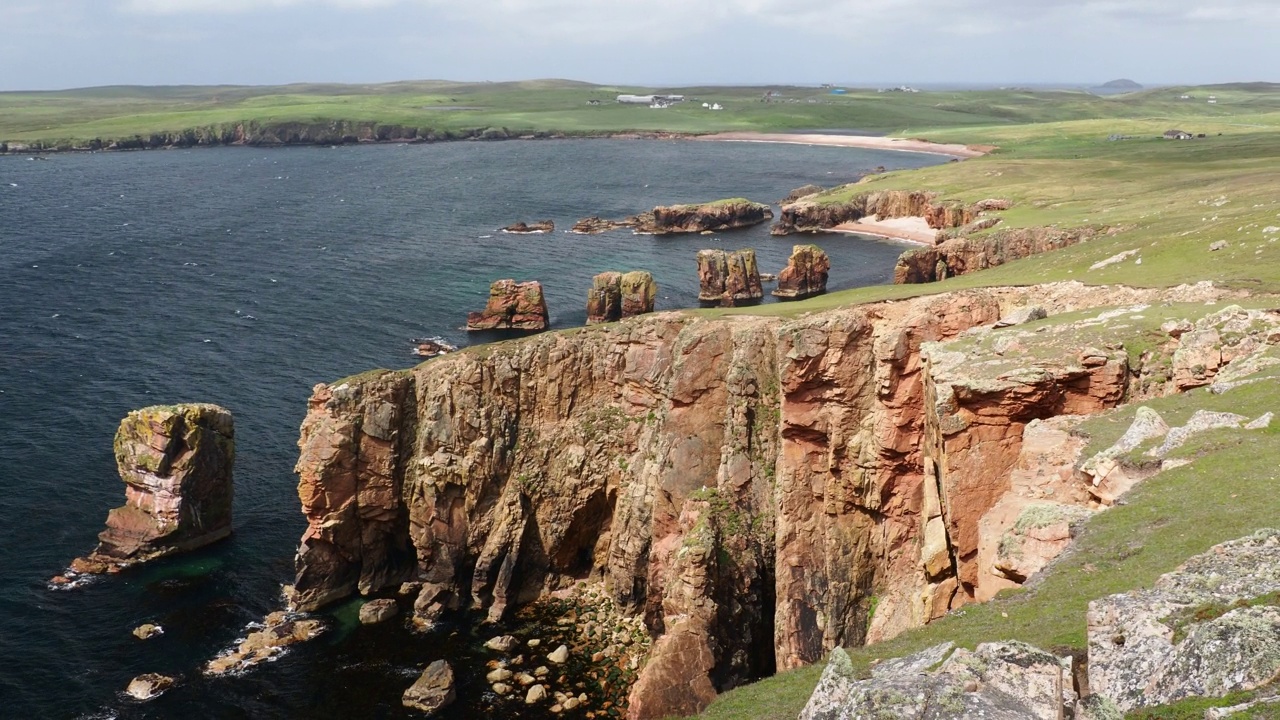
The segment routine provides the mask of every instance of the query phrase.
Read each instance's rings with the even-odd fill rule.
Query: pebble
[[[486,681],[490,683],[490,684],[501,683],[512,678],[513,673],[505,668],[500,668],[489,672],[486,676]]]
[[[567,661],[569,652],[566,645],[561,645],[546,657],[551,662],[557,664],[562,664]]]
[[[545,699],[547,695],[546,690],[542,685],[537,684],[530,687],[526,695],[525,702],[531,705],[540,702]]]

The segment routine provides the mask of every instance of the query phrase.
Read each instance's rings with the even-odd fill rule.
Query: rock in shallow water
[[[175,684],[175,679],[164,675],[153,673],[147,673],[134,678],[127,687],[126,693],[137,700],[144,701],[157,697]]]
[[[162,627],[158,625],[148,623],[139,626],[132,631],[132,634],[139,639],[144,640],[163,634],[164,631]]]
[[[359,619],[362,624],[368,625],[377,624],[394,618],[400,612],[395,599],[379,599],[367,602],[361,606],[359,613]]]
[[[402,705],[427,713],[432,714],[449,705],[456,699],[454,672],[450,664],[443,660],[437,660],[429,665],[414,684],[403,693]]]
[[[262,629],[251,633],[231,652],[218,657],[206,664],[204,671],[207,675],[219,675],[246,670],[281,654],[288,646],[307,641],[319,635],[324,629],[323,623],[318,619],[301,618],[282,612],[274,612],[267,616]]]

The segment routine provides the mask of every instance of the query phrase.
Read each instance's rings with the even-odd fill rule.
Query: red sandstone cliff
[[[1091,412],[1120,403],[1132,377],[1122,352],[1077,353],[1013,374],[964,372],[985,365],[952,354],[962,332],[994,323],[1005,310],[1034,301],[1053,312],[1164,297],[1159,292],[1067,285],[950,294],[834,310],[791,320],[744,317],[706,319],[670,312],[564,334],[538,336],[438,358],[410,371],[374,373],[316,389],[302,429],[299,490],[309,525],[299,552],[295,604],[303,610],[412,579],[424,584],[415,606],[416,620],[429,623],[448,608],[479,608],[496,620],[516,606],[583,580],[602,581],[621,611],[642,617],[655,641],[630,695],[629,717],[650,718],[697,711],[719,692],[755,676],[816,661],[837,645],[853,645],[928,621],[978,595],[979,522],[1016,487],[1030,421],[1069,412]],[[1177,299],[1204,299],[1215,292],[1201,288]],[[870,619],[872,595],[883,599]]]

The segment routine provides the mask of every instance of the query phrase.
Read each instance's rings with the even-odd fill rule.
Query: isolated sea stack
[[[793,251],[788,264],[779,275],[777,288],[771,293],[775,296],[785,299],[802,299],[825,293],[830,269],[830,262],[826,252],[814,245],[793,245]]]
[[[120,424],[113,445],[120,475],[126,486],[126,504],[110,511],[98,548],[88,556],[74,560],[71,571],[92,574],[118,571],[124,567],[210,544],[231,535],[233,488],[232,473],[235,451],[233,417],[229,411],[213,404],[184,404],[150,407],[131,412]]]
[[[597,274],[593,280],[593,287],[588,291],[587,314],[587,325],[618,321],[624,318],[653,312],[657,288],[651,273],[644,271],[635,271],[624,273],[611,271]]]
[[[515,330],[538,331],[545,330],[548,325],[548,312],[540,282],[534,281],[518,283],[510,278],[492,283],[488,302],[484,311],[468,313],[467,331],[502,330]]]
[[[697,257],[700,286],[699,300],[705,303],[716,303],[725,307],[753,304],[763,298],[763,292],[754,249],[727,251],[720,249],[707,249],[699,252]]]
[[[651,214],[651,222],[647,227],[643,221],[649,219],[650,213],[640,216],[642,222],[637,231],[656,234],[697,233],[730,230],[752,226],[771,220],[774,216],[770,206],[741,198],[731,198],[707,203],[655,207]]]

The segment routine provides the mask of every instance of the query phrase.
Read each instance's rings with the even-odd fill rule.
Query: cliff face
[[[959,237],[947,240],[934,247],[908,250],[897,261],[894,274],[894,284],[907,284],[931,282],[996,266],[1037,254],[1087,241],[1102,231],[1095,228],[1084,227],[1067,230],[1052,228],[1030,228],[999,230],[986,235],[971,237]]]
[[[790,204],[784,204],[778,221],[771,230],[772,235],[787,235],[800,232],[818,232],[846,223],[873,216],[883,219],[906,217],[924,217],[932,229],[941,229],[959,227],[973,222],[983,208],[981,204],[971,205],[954,202],[936,202],[936,193],[916,191],[884,190],[855,194],[848,201],[837,203],[814,202],[811,198],[801,198]]]
[[[1011,489],[1030,421],[1067,412],[1088,412],[1120,402],[1130,374],[1119,355],[1076,357],[994,382],[968,376],[935,344],[996,321],[1006,309],[1035,300],[1054,312],[1153,297],[1158,293],[1071,285],[969,292],[827,311],[791,321],[744,317],[704,319],[669,312],[566,334],[537,336],[439,358],[409,371],[376,373],[317,388],[302,429],[299,491],[310,524],[299,552],[295,605],[310,610],[359,590],[365,593],[412,579],[425,583],[414,608],[417,621],[428,624],[449,608],[474,608],[500,618],[514,606],[585,580],[602,582],[623,612],[642,617],[656,640],[632,690],[629,717],[648,718],[696,711],[720,691],[754,677],[820,660],[828,651],[926,622],[975,596],[979,520]],[[871,596],[882,598],[871,618]]]

